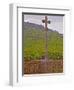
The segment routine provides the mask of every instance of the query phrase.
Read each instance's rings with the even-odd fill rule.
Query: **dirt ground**
[[[27,61],[29,60],[24,60],[24,74],[36,74],[49,73],[62,73],[63,71],[63,60],[46,60],[48,61],[40,60],[33,60]]]

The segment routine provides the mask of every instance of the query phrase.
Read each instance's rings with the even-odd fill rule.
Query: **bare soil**
[[[63,71],[63,60],[46,60],[48,61],[42,60],[24,60],[24,74],[36,74],[49,73],[62,73]]]

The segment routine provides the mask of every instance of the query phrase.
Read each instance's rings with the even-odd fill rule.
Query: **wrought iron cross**
[[[45,61],[48,60],[48,49],[47,45],[48,47],[47,42],[47,30],[48,32],[47,24],[50,24],[51,22],[47,20],[47,16],[44,17],[46,18],[41,21],[44,23],[45,23],[45,32],[46,30],[45,35],[45,43],[46,41],[45,47],[46,53],[45,57]]]

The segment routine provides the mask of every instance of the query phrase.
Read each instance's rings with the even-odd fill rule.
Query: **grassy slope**
[[[40,29],[37,30],[33,28],[31,29],[24,30],[24,56],[26,60],[37,60],[38,58],[38,60],[45,57],[45,36],[44,38],[45,34],[45,31],[43,30],[38,30]],[[61,35],[57,32],[55,31],[48,31],[48,55],[49,59],[55,59],[53,60],[58,59],[63,59],[63,39]]]

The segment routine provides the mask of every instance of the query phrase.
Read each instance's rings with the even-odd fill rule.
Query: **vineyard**
[[[24,61],[25,65],[24,65],[25,67],[25,71],[27,70],[26,68],[29,68],[29,66],[31,70],[32,66],[34,68],[40,68],[38,67],[42,66],[43,63],[40,63],[42,62],[40,61],[45,59],[46,48],[45,50],[45,42],[46,44],[45,39],[45,31],[43,26],[37,25],[35,23],[35,25],[31,23],[26,23],[24,30]],[[47,38],[47,46],[48,50],[47,52],[48,58],[48,62],[47,62],[46,63],[47,69],[50,65],[52,69],[53,69],[53,66],[57,65],[55,66],[60,67],[58,66],[61,65],[61,69],[60,70],[62,70],[63,64],[61,62],[64,62],[62,61],[63,59],[63,35],[58,33],[57,31],[54,31],[50,29],[48,29]],[[37,64],[34,64],[38,66],[34,66],[33,62],[34,63],[35,63]],[[53,61],[53,64],[51,65],[50,64],[50,60],[52,64]],[[58,63],[59,61],[60,63],[59,65]],[[47,63],[49,64],[47,66]],[[56,63],[58,64],[56,65],[55,63]],[[50,73],[51,69],[50,71],[48,70]],[[52,70],[54,72],[55,70]],[[61,72],[59,70],[57,71]],[[47,70],[46,68],[46,72]],[[44,65],[43,66],[44,68]]]

